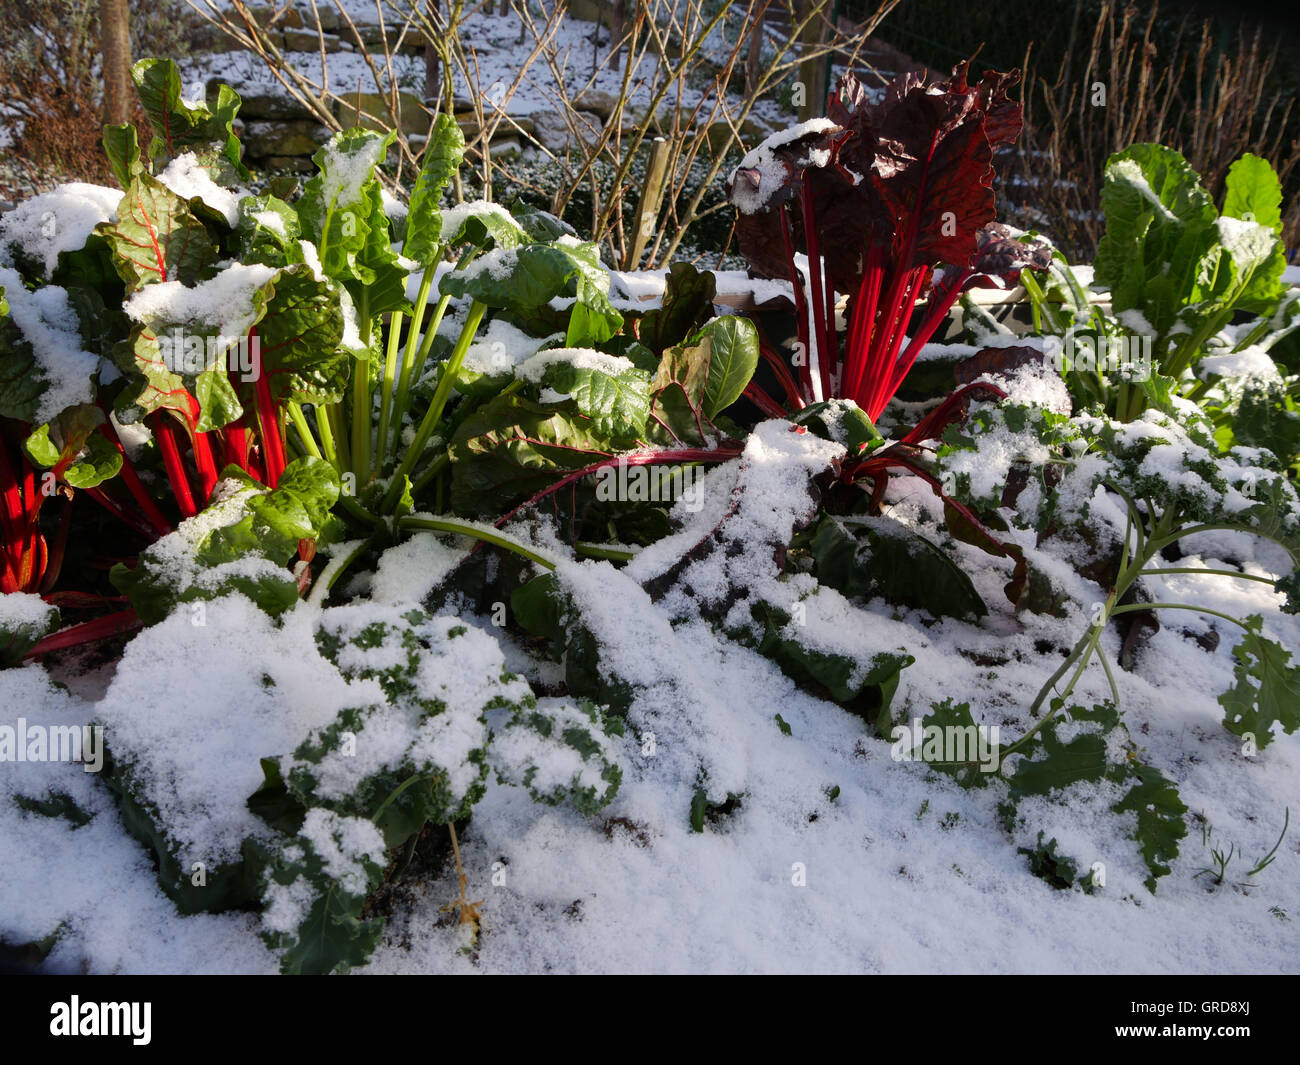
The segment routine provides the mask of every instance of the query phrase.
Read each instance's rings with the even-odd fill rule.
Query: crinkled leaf
[[[631,368],[610,372],[595,366],[579,365],[569,361],[556,361],[547,366],[542,381],[543,385],[562,395],[568,396],[580,413],[590,418],[594,433],[616,439],[635,439],[643,432],[650,409],[650,375],[639,369]]]
[[[510,206],[510,212],[529,237],[535,241],[548,242],[556,240],[562,236],[577,237],[577,231],[570,225],[553,214],[520,201]]]
[[[1017,800],[1027,795],[1046,795],[1080,782],[1093,782],[1101,780],[1109,769],[1104,732],[1119,723],[1114,707],[1102,706],[1090,713],[1073,706],[1068,713],[1074,719],[1097,720],[1103,731],[1083,732],[1067,742],[1060,739],[1057,733],[1058,718],[1048,722],[1038,734],[1037,741],[1032,748],[1033,755],[1019,759],[1010,782],[1010,796]]]
[[[259,555],[284,565],[297,554],[301,540],[319,540],[340,493],[340,479],[330,463],[308,456],[289,462],[274,490],[252,493],[246,501],[248,513],[236,523],[214,529],[198,546],[197,556],[202,563],[211,564],[233,560],[247,554]],[[238,476],[248,484],[261,488],[232,467],[223,472],[225,477]]]
[[[452,504],[458,512],[477,515],[497,515],[543,490],[562,475],[612,457],[606,439],[596,432],[588,419],[511,394],[499,397],[468,418],[456,432],[451,442]]]
[[[301,233],[297,212],[287,203],[271,195],[245,196],[239,201],[236,234],[239,241],[241,261],[279,267],[304,261],[299,240]]]
[[[323,272],[333,280],[355,280],[366,286],[375,280],[364,260],[372,223],[373,201],[370,194],[375,166],[382,160],[395,137],[394,133],[383,135],[365,129],[350,129],[338,133],[312,156],[319,172],[306,183],[297,207],[303,234],[318,248]],[[387,242],[386,221],[374,220],[386,229],[380,236]]]
[[[433,263],[442,245],[440,203],[442,192],[461,166],[465,144],[463,134],[452,116],[444,113],[438,115],[425,150],[421,169],[410,198],[407,225],[407,237],[403,247],[403,254],[426,268]]]
[[[670,265],[665,281],[665,293],[660,307],[644,313],[636,325],[636,337],[657,355],[662,353],[665,348],[682,343],[686,338],[699,330],[712,316],[713,301],[716,294],[716,280],[712,271],[698,271],[691,263],[675,262]]]
[[[1166,875],[1171,871],[1168,863],[1178,856],[1180,840],[1186,836],[1187,828],[1183,818],[1187,811],[1175,785],[1158,770],[1139,762],[1132,762],[1128,768],[1128,775],[1137,780],[1120,801],[1112,808],[1116,813],[1133,812],[1137,818],[1137,827],[1133,838],[1138,842],[1144,860],[1151,874],[1144,883],[1154,895],[1157,878]]]
[[[1218,698],[1225,711],[1225,728],[1236,736],[1252,735],[1257,748],[1262,750],[1273,741],[1272,727],[1276,722],[1287,735],[1300,728],[1300,666],[1291,665],[1291,653],[1275,642],[1262,635],[1262,619],[1258,614],[1246,618],[1247,631],[1233,651],[1234,660],[1234,686]]]
[[[339,401],[343,396],[350,368],[349,356],[340,347],[344,329],[343,315],[336,292],[329,283],[319,280],[307,266],[294,266],[282,271],[273,282],[274,291],[257,326],[264,371],[269,374],[272,395],[278,399],[290,398],[297,402],[323,404]]]

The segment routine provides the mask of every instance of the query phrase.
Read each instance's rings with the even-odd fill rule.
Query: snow
[[[1295,971],[1294,951],[1271,907],[1293,914],[1300,908],[1295,852],[1287,845],[1249,893],[1209,890],[1191,875],[1207,860],[1194,825],[1156,897],[1141,887],[1147,869],[1107,808],[1115,797],[1104,788],[1022,803],[1012,842],[1002,831],[998,791],[968,791],[914,763],[896,761],[858,716],[800,689],[768,659],[722,634],[699,614],[702,602],[743,577],[742,600],[804,606],[800,637],[808,646],[861,657],[902,650],[917,661],[902,672],[894,719],[909,720],[947,696],[970,703],[975,720],[1019,734],[1028,701],[1058,660],[1039,645],[1067,646],[1086,625],[1086,605],[1103,593],[1063,560],[1025,543],[1027,554],[1070,594],[1066,617],[1016,616],[996,595],[1007,572],[967,545],[949,544],[992,608],[981,624],[932,619],[876,601],[860,606],[800,575],[779,577],[769,549],[816,509],[806,487],[842,450],[777,420],[758,426],[740,458],[709,470],[699,511],[679,507],[680,531],[644,550],[628,567],[559,558],[556,574],[600,642],[603,665],[638,686],[627,714],[628,734],[605,748],[623,766],[624,783],[612,805],[594,819],[532,802],[524,787],[492,779],[460,841],[470,898],[483,898],[485,936],[474,960],[457,952],[457,930],[438,925],[438,912],[459,893],[453,870],[413,882],[367,972],[798,972],[1200,972]],[[146,795],[165,806],[179,845],[211,855],[258,824],[241,801],[260,784],[259,755],[275,755],[341,707],[378,703],[376,685],[327,670],[310,635],[321,622],[353,634],[372,620],[403,612],[453,565],[457,547],[424,533],[384,553],[372,589],[380,602],[318,611],[305,603],[277,626],[236,595],[207,605],[203,627],[185,609],[133,639],[104,699],[93,705],[56,691],[36,666],[0,672],[0,705],[106,725],[110,749],[148,753],[138,764]],[[0,906],[5,934],[20,941],[67,922],[54,958],[125,971],[264,971],[274,967],[248,915],[182,918],[158,894],[143,851],[124,835],[99,781],[66,766],[26,766],[34,790],[49,772],[95,818],[82,828],[0,807],[4,849],[32,859],[0,866]],[[1146,758],[1176,780],[1186,803],[1253,859],[1272,847],[1300,765],[1300,741],[1284,736],[1252,760],[1222,728],[1213,694],[1229,685],[1234,627],[1189,613],[1156,632],[1136,669],[1121,674],[1125,717]],[[420,684],[468,691],[504,667],[541,669],[467,618],[470,628],[429,659]],[[1234,614],[1265,613],[1271,634],[1292,648],[1300,644],[1300,621],[1280,615],[1270,586],[1188,574],[1162,578],[1163,594]],[[1057,891],[1030,876],[1015,846],[1032,845],[1040,827],[1068,853],[1107,865],[1107,886],[1094,896]],[[494,741],[494,763],[515,769],[536,765],[536,790],[578,779],[594,786],[591,763],[562,748],[530,744],[527,729],[504,728]],[[372,828],[319,813],[304,832],[332,870],[356,886],[361,856],[379,860]],[[1277,563],[1268,545],[1207,535],[1188,541],[1182,567],[1223,567],[1226,553],[1257,574]],[[884,506],[897,521],[925,525],[938,509],[930,488],[905,477],[892,482]],[[304,883],[273,889],[263,928],[294,929],[312,898]],[[664,596],[652,600],[643,584],[670,570],[728,515],[721,549],[695,556]],[[735,813],[694,833],[685,814],[701,780],[711,800],[740,795]],[[346,668],[397,662],[397,648],[383,645],[341,657]],[[469,711],[451,734],[466,750],[482,731]],[[1081,701],[1103,697],[1105,680],[1092,669],[1077,694]],[[580,723],[570,702],[544,697],[541,710]],[[1222,645],[1209,654],[1191,637],[1218,629]],[[1097,506],[1094,519],[1111,527],[1123,517]],[[1108,629],[1102,641],[1117,656],[1120,637]],[[94,860],[94,882],[72,871]]]
[[[274,972],[274,960],[255,936],[256,919],[248,915],[200,915],[182,918],[159,890],[150,858],[122,825],[112,798],[96,776],[71,763],[6,763],[0,776],[0,911],[0,940],[14,945],[41,940],[57,930],[59,934],[46,963],[53,972]],[[22,712],[30,724],[85,726],[95,719],[95,706],[56,687],[39,666],[0,670],[0,716],[7,722],[15,711]],[[43,800],[62,793],[91,818],[83,825],[22,810],[15,799]]]
[[[545,520],[500,529],[556,561],[555,577],[599,642],[602,670],[634,684],[624,738],[601,738],[600,754],[624,769],[616,800],[592,819],[528,797],[571,784],[601,788],[597,761],[490,716],[494,773],[460,841],[470,898],[483,899],[484,939],[471,955],[440,913],[460,892],[453,867],[420,876],[402,894],[367,972],[1297,972],[1294,937],[1279,915],[1300,912],[1299,853],[1291,836],[1251,890],[1211,889],[1193,874],[1210,860],[1193,818],[1202,817],[1253,861],[1273,846],[1300,767],[1300,736],[1282,736],[1253,758],[1224,729],[1216,694],[1230,686],[1237,627],[1192,611],[1169,615],[1120,677],[1124,719],[1145,760],[1176,781],[1191,812],[1181,854],[1153,897],[1142,885],[1148,870],[1110,808],[1119,794],[1110,784],[1022,802],[1009,834],[999,809],[1005,786],[969,791],[915,763],[899,762],[863,718],[798,686],[768,658],[719,630],[751,631],[757,603],[791,617],[780,633],[822,653],[852,656],[862,673],[876,654],[909,654],[892,707],[894,721],[909,722],[946,697],[969,703],[974,721],[1018,736],[1031,723],[1026,708],[1108,591],[1079,573],[1082,544],[1020,532],[1005,534],[1063,597],[1062,617],[1014,610],[1001,594],[1012,565],[946,536],[941,503],[917,477],[891,479],[879,521],[934,538],[972,580],[991,612],[974,624],[874,600],[856,603],[800,572],[781,573],[774,553],[817,512],[813,484],[843,455],[843,447],[771,420],[747,438],[742,456],[704,472],[698,507],[676,506],[674,531],[623,565],[577,559]],[[176,853],[222,867],[244,839],[269,833],[245,801],[262,784],[260,757],[281,758],[346,707],[373,707],[360,757],[321,763],[321,793],[343,798],[360,775],[414,754],[446,767],[458,795],[475,784],[467,756],[484,742],[483,705],[508,667],[541,693],[557,690],[564,671],[480,617],[430,618],[416,681],[419,696],[447,704],[414,740],[377,682],[356,673],[406,661],[400,640],[342,647],[337,670],[316,641],[319,629],[352,636],[430,600],[469,552],[469,539],[419,531],[387,549],[350,587],[369,596],[337,608],[306,601],[275,622],[238,594],[180,610],[131,639],[103,694],[72,694],[35,664],[0,671],[0,723],[103,724],[111,752],[128,760],[139,795],[163,815]],[[295,930],[315,897],[306,879],[270,888],[266,913],[182,917],[160,891],[147,852],[127,834],[103,780],[66,763],[0,766],[0,941],[22,944],[60,930],[50,967],[118,972],[274,972],[276,962],[257,932]],[[233,268],[191,291],[151,285],[127,304],[136,321],[175,316],[237,333],[264,278]],[[1259,612],[1271,639],[1300,648],[1300,618],[1281,614],[1271,585],[1189,573],[1146,580],[1152,595],[1242,617]],[[621,373],[631,362],[584,350],[535,351],[540,342],[495,319],[468,351],[467,368],[539,383],[557,362]],[[365,892],[366,866],[390,861],[373,823],[314,808],[301,833],[345,891]],[[1178,566],[1277,574],[1280,547],[1218,530],[1186,539]],[[1106,864],[1107,886],[1091,897],[1033,879],[1016,847],[1032,846],[1040,829],[1070,855]],[[970,475],[974,495],[998,495],[1012,461],[1047,462],[1002,425],[944,466]],[[1152,444],[1141,469],[1199,492],[1210,488],[1187,468],[1196,446],[1151,414],[1123,430],[1126,443]],[[218,506],[160,543],[156,556],[182,587],[216,579],[192,566],[192,543],[240,511],[241,492],[223,484]],[[1125,515],[1104,492],[1070,498],[1102,458],[1085,454],[1063,488],[1063,508],[1089,506],[1090,531],[1102,548],[1120,537]],[[46,360],[70,373],[75,318],[56,294],[35,302],[17,291],[27,320],[51,332]],[[990,378],[1019,402],[1060,409],[1065,397],[1059,376],[1030,368]],[[1277,374],[1265,352],[1250,350],[1203,359],[1201,372],[1235,376]],[[49,609],[36,596],[0,596],[0,625],[41,622]],[[652,307],[663,294],[662,273],[618,275],[625,296]],[[62,792],[91,817],[81,826],[21,808]],[[739,807],[693,831],[687,813],[699,787],[713,803],[737,795]],[[542,694],[536,708],[568,727],[590,724],[572,698]],[[790,286],[723,275],[718,290],[765,301]],[[1109,694],[1103,674],[1090,666],[1074,696],[1088,706]],[[361,56],[330,55],[331,83],[356,85]],[[483,51],[485,84],[505,76],[512,53]],[[746,159],[770,181],[779,137]],[[543,107],[546,93],[530,80],[510,107]],[[954,359],[977,348],[927,344],[921,359]],[[1229,226],[1224,242],[1254,255],[1253,234]],[[1111,660],[1119,658],[1120,634],[1109,627],[1099,638]],[[62,250],[33,244],[48,273]],[[237,565],[250,577],[277,570],[254,559]],[[476,15],[474,25],[497,29],[507,21]],[[508,272],[505,253],[479,268]],[[423,60],[394,56],[399,75]],[[1220,642],[1212,652],[1195,642],[1213,632]],[[358,18],[374,9],[346,0]]]
[[[503,319],[492,319],[485,331],[467,350],[463,366],[466,370],[490,377],[509,375],[517,371],[535,355],[540,344],[545,342],[529,335]]]
[[[1132,159],[1122,159],[1108,169],[1107,177],[1112,180],[1121,181],[1129,185],[1136,191],[1168,222],[1176,222],[1177,218],[1161,201],[1148,182],[1138,162]]]
[[[277,212],[272,210],[256,211],[251,214],[253,221],[265,228],[270,230],[279,236],[288,239],[283,217]]]
[[[507,210],[499,205],[482,199],[469,201],[443,209],[440,213],[441,217],[441,238],[450,241],[459,233],[470,218],[477,217],[491,217],[518,234],[522,240],[524,232]]]
[[[1279,242],[1277,236],[1271,228],[1258,223],[1221,215],[1216,221],[1220,242],[1228,251],[1238,271],[1243,274],[1264,261]]]
[[[92,401],[94,397],[91,376],[101,364],[99,358],[82,348],[79,319],[69,300],[67,291],[60,286],[46,285],[33,292],[26,290],[17,271],[0,265],[0,286],[9,305],[11,318],[31,347],[44,388],[38,400],[35,422],[49,422],[67,407]]]
[[[244,189],[228,189],[218,185],[212,179],[208,170],[191,151],[175,157],[157,176],[157,180],[177,195],[187,200],[197,199],[205,205],[223,215],[232,228],[238,223],[238,201],[249,192]],[[282,228],[275,231],[283,233]]]
[[[217,334],[234,342],[246,336],[260,316],[255,297],[280,272],[275,268],[259,264],[236,264],[224,268],[212,278],[190,287],[178,281],[160,282],[145,286],[127,298],[123,305],[128,316],[139,323],[185,325],[205,334]]]
[[[0,217],[0,266],[13,266],[12,254],[15,247],[42,264],[47,280],[57,268],[60,253],[81,250],[97,224],[115,220],[117,208],[123,196],[120,190],[84,183],[74,182],[61,185],[47,192],[31,197]]]
[[[109,748],[116,758],[128,757],[138,796],[155,810],[168,829],[169,841],[186,870],[192,861],[204,861],[209,874],[238,858],[243,839],[271,839],[271,829],[247,808],[246,799],[263,785],[260,758],[276,758],[295,747],[313,726],[327,724],[341,707],[383,699],[376,683],[365,681],[350,685],[322,659],[315,645],[308,611],[295,615],[282,629],[243,596],[233,595],[204,604],[201,612],[182,608],[129,644],[107,693],[95,708],[95,717],[105,726]]]
[[[773,134],[746,155],[731,175],[732,201],[743,214],[753,214],[766,208],[772,198],[788,179],[789,166],[776,155],[777,150],[808,135],[817,134],[838,128],[830,119],[814,118]],[[829,159],[829,151],[809,149],[808,153],[797,160],[799,166],[825,166]]]
[[[360,818],[345,818],[326,810],[315,808],[307,813],[301,832],[321,859],[326,873],[340,884],[344,891],[353,895],[365,895],[368,879],[362,859],[367,859],[373,864],[383,865],[386,853],[382,836],[371,821]]]
[[[550,368],[558,364],[568,364],[575,368],[603,373],[613,377],[635,370],[635,365],[625,357],[611,355],[590,349],[572,348],[555,348],[537,352],[516,367],[515,372],[517,378],[539,385]]]
[[[343,151],[340,133],[323,147],[323,163],[320,172],[322,179],[322,202],[326,208],[354,203],[359,199],[363,183],[369,179],[384,153],[383,139],[379,137],[367,138],[351,151]]]
[[[20,630],[43,631],[56,616],[56,609],[42,599],[39,595],[19,592],[0,595],[0,633],[14,633]]]

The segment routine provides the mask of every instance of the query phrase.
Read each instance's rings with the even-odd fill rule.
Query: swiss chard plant
[[[846,74],[830,98],[826,117],[772,136],[742,161],[730,179],[730,199],[738,207],[737,233],[741,251],[759,274],[791,280],[798,314],[800,349],[796,354],[797,381],[773,352],[769,353],[792,408],[830,399],[852,399],[874,424],[898,390],[923,346],[930,341],[963,290],[986,274],[1009,274],[1045,252],[1018,243],[1010,231],[995,224],[993,152],[1018,138],[1022,108],[1006,95],[1020,75],[989,72],[972,85],[962,63],[948,79],[928,84],[912,73],[890,84],[879,103],[858,79]],[[837,294],[846,297],[842,350],[838,327]],[[766,409],[781,409],[755,389],[750,394]],[[926,306],[913,328],[914,310],[921,299]]]
[[[886,441],[874,426],[965,288],[1015,278],[1027,264],[1046,264],[1047,246],[1022,242],[1016,233],[995,222],[993,153],[1018,138],[1022,122],[1020,105],[1006,96],[1019,74],[989,72],[972,84],[962,63],[949,78],[930,83],[911,73],[894,81],[877,103],[862,82],[846,74],[828,103],[827,117],[772,136],[747,157],[729,179],[740,247],[757,273],[791,280],[800,333],[793,374],[771,344],[761,350],[784,391],[784,402],[803,419],[836,423],[851,452],[842,469],[844,483],[870,487],[872,502],[878,504],[893,469],[917,474],[941,491],[923,445],[961,416],[972,397],[998,394],[995,386],[976,382],[959,388],[900,438]],[[1007,552],[958,501],[948,500],[953,517],[997,553]],[[745,393],[763,411],[780,416],[783,406],[754,384]],[[845,297],[841,339],[837,293]]]
[[[1213,411],[1224,441],[1269,447],[1289,465],[1298,452],[1293,386],[1274,370],[1267,351],[1300,324],[1300,298],[1283,285],[1282,187],[1269,162],[1248,153],[1229,168],[1221,211],[1180,153],[1159,144],[1137,144],[1108,159],[1102,198],[1106,227],[1098,248],[1091,293],[1056,252],[1046,269],[1033,268],[1020,275],[1030,300],[1036,330],[1052,338],[1053,352],[1080,404],[1099,403],[1111,417],[1131,422],[1150,406],[1168,412],[1170,394],[1185,395]]]

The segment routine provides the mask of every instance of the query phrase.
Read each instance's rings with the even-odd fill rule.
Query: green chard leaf
[[[351,129],[338,133],[312,156],[319,172],[306,183],[297,205],[302,232],[318,248],[323,272],[332,279],[359,281],[363,286],[375,282],[373,271],[366,261],[367,255],[373,255],[380,239],[387,243],[387,219],[380,213],[379,219],[372,219],[375,200],[371,196],[371,188],[375,186],[374,168],[382,161],[395,137],[394,133],[383,135],[365,129]],[[384,230],[368,248],[372,224],[382,226]]]
[[[548,358],[539,384],[565,398],[553,402],[572,403],[578,412],[591,419],[594,433],[611,439],[632,442],[643,432],[650,409],[650,375],[629,364],[621,365],[619,360],[601,353],[563,349],[562,354],[573,354],[574,358]]]
[[[91,488],[116,475],[121,468],[123,460],[120,452],[97,431],[105,419],[102,411],[94,404],[82,404],[65,409],[51,422],[37,428],[24,444],[24,450],[36,465],[54,472],[56,476],[75,488]]]
[[[1226,190],[1223,215],[1254,222],[1271,229],[1278,234],[1282,234],[1282,220],[1281,207],[1283,191],[1279,177],[1267,160],[1247,152],[1229,167],[1225,182]]]
[[[214,275],[219,253],[206,228],[184,201],[151,176],[140,172],[133,177],[118,208],[116,221],[100,223],[94,232],[106,240],[111,250],[115,267],[131,294],[149,283],[178,280],[188,285]]]
[[[421,171],[417,179],[410,198],[407,223],[407,235],[402,254],[425,267],[431,266],[439,254],[443,241],[440,203],[442,192],[457,172],[463,159],[465,143],[463,134],[453,117],[444,113],[438,115],[426,147]]]
[[[153,126],[154,135],[149,154],[156,167],[164,166],[173,159],[186,152],[215,148],[243,178],[249,174],[241,162],[241,146],[233,131],[233,123],[241,103],[237,94],[226,85],[220,87],[215,109],[211,109],[204,103],[188,104],[182,99],[179,69],[172,60],[151,58],[138,61],[132,68],[132,76],[142,105]]]

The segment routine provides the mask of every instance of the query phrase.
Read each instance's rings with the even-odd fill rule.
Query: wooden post
[[[624,268],[628,270],[639,269],[640,260],[658,217],[664,191],[666,172],[669,155],[669,144],[664,137],[656,137],[652,143],[646,178],[641,193],[636,214],[636,225],[631,246],[625,259]]]
[[[803,101],[799,108],[799,118],[801,122],[820,116],[824,112],[825,102],[824,96],[825,88],[826,58],[802,58],[798,68],[798,80],[803,88]],[[823,42],[827,26],[824,18],[816,17],[805,27],[800,39],[800,50],[806,52]],[[807,17],[810,9],[818,5],[818,0],[804,0],[800,6],[801,18]]]
[[[104,124],[122,124],[130,121],[131,107],[131,86],[130,73],[131,59],[127,0],[99,0],[100,36],[104,85],[103,118]]]
[[[611,49],[614,54],[614,69],[621,69],[622,63],[622,37],[624,32],[625,16],[625,0],[612,0],[612,12],[610,24]]]

